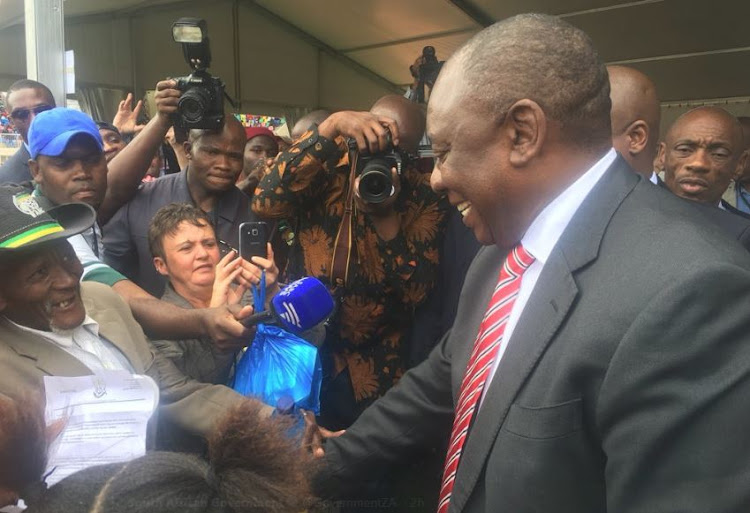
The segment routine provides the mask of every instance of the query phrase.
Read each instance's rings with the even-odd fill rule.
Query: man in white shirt
[[[741,247],[699,214],[693,205],[639,178],[612,149],[608,74],[587,36],[558,17],[523,14],[496,24],[478,33],[446,63],[432,93],[428,110],[428,129],[436,156],[432,188],[445,193],[483,245],[468,272],[453,328],[424,363],[404,375],[397,386],[367,410],[342,436],[328,440],[315,491],[322,496],[343,495],[420,449],[449,441],[437,510],[441,513],[505,511],[570,513],[627,512],[732,512],[750,509],[750,446],[745,443],[750,417],[746,404],[750,388],[750,260]]]

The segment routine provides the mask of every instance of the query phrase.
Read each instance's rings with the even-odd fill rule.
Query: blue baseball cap
[[[79,134],[85,134],[93,138],[99,149],[103,152],[103,143],[96,123],[85,113],[70,108],[56,108],[37,114],[31,124],[28,134],[28,140],[30,156],[34,160],[38,155],[53,156],[59,156],[64,152],[71,138]]]

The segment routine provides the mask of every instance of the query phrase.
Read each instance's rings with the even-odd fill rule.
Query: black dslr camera
[[[212,76],[207,70],[210,65],[211,57],[206,23],[203,19],[191,18],[180,18],[173,24],[172,31],[175,42],[181,43],[185,58],[193,71],[190,75],[176,78],[177,88],[183,92],[178,101],[178,109],[174,119],[175,126],[184,130],[197,129],[220,129],[223,123],[224,115],[223,103],[225,94],[225,85],[220,78]]]
[[[425,85],[433,87],[445,61],[438,61],[434,46],[425,46],[422,51],[423,63],[416,68],[410,65],[410,71],[417,80],[416,95],[416,101],[419,103],[425,103]]]
[[[402,168],[408,164],[410,156],[393,145],[389,130],[386,135],[388,144],[385,151],[375,154],[365,154],[359,153],[355,174],[360,177],[358,192],[363,201],[372,204],[378,204],[383,202],[391,196],[393,191],[392,168],[396,169],[400,177]],[[357,142],[351,139],[347,142],[351,153],[358,151]]]

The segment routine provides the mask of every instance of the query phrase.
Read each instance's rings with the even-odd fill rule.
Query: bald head
[[[737,177],[744,167],[746,156],[744,152],[742,128],[739,121],[726,111],[717,107],[699,107],[680,116],[669,129],[659,148],[658,164],[665,171],[665,183],[672,192],[681,197],[713,205],[717,205],[722,195],[733,178]]]
[[[655,86],[649,77],[635,69],[623,66],[608,66],[610,85],[612,137],[613,147],[626,159],[633,169],[648,178],[652,175],[654,159],[658,151],[658,141],[660,125],[660,107]]]
[[[405,150],[412,153],[416,153],[420,141],[424,135],[425,127],[425,115],[422,109],[416,104],[399,95],[386,95],[377,100],[370,110],[372,114],[391,118],[395,121],[399,131],[399,145]]]
[[[319,109],[310,112],[301,117],[295,124],[290,134],[293,141],[296,140],[302,136],[313,124],[318,125],[330,116],[331,112],[327,110]]]

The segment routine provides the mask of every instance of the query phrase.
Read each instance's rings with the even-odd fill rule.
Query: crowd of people
[[[137,124],[141,104],[124,99],[114,120],[94,120],[79,111],[56,107],[52,93],[41,83],[23,79],[10,86],[4,103],[24,144],[0,172],[0,508],[23,499],[30,511],[113,512],[377,511],[734,512],[750,509],[750,455],[744,440],[750,421],[744,402],[750,389],[750,121],[717,107],[698,107],[680,116],[661,137],[658,87],[636,68],[604,65],[587,35],[557,17],[531,14],[506,19],[479,32],[445,63],[424,107],[405,96],[384,95],[366,112],[316,110],[297,120],[290,145],[263,127],[245,128],[229,113],[217,130],[190,130],[182,143],[173,126],[181,93],[172,79],[156,84],[156,111],[146,125]],[[271,298],[285,285],[309,275],[326,284],[338,307],[324,325],[302,336],[318,348],[323,368],[320,415],[304,414],[304,433],[295,438],[273,406],[235,392],[229,384],[239,355],[253,341],[251,289],[262,286]],[[47,449],[64,427],[44,424],[44,376],[83,376],[113,370],[150,376],[160,390],[158,413],[151,421],[146,457],[83,470],[48,488],[44,485]],[[383,198],[363,194],[357,161],[395,150],[406,157],[393,169]],[[266,257],[240,257],[239,225],[262,220],[270,226]],[[423,140],[430,140],[434,157],[419,157]]]

